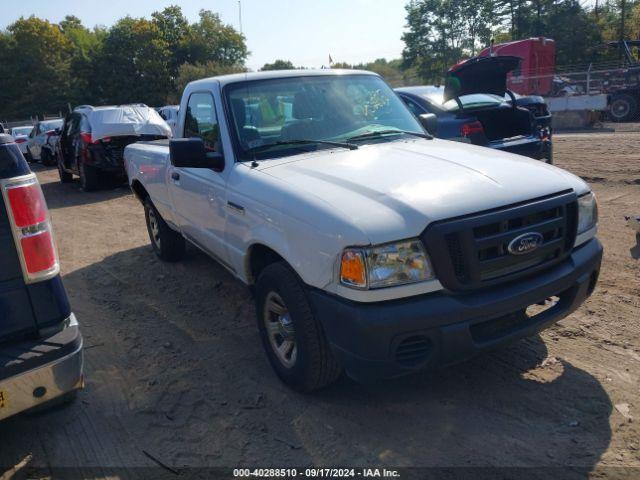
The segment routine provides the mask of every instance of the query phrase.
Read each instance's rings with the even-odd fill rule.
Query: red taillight
[[[45,221],[47,216],[47,210],[45,201],[41,190],[39,184],[34,183],[25,186],[9,187],[7,190],[7,195],[12,212],[14,222],[16,227],[21,228],[41,223]]]
[[[24,138],[17,138],[16,140],[15,138],[15,143],[18,144],[26,142],[26,139]]]
[[[484,129],[482,125],[479,121],[475,121],[469,123],[463,124],[460,129],[460,132],[463,137],[469,137],[475,134],[484,134]]]
[[[83,132],[79,134],[81,138],[85,143],[89,144],[93,143],[92,137],[90,133]]]
[[[47,132],[46,131],[46,136],[49,137],[50,137],[58,134],[54,131],[56,130],[52,130]]]
[[[24,257],[26,270],[28,275],[33,275],[42,272],[47,272],[57,265],[56,255],[52,237],[50,231],[45,231],[35,235],[22,238],[21,243],[22,250]]]
[[[2,181],[2,191],[12,227],[15,241],[23,270],[25,281],[30,283],[51,278],[59,273],[58,257],[54,242],[46,204],[42,191],[34,174],[23,177]]]

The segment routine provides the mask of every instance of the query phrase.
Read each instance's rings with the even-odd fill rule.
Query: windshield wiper
[[[317,144],[329,145],[331,146],[345,148],[351,150],[355,150],[359,148],[358,145],[342,142],[327,141],[323,140],[299,139],[295,139],[293,140],[279,141],[258,146],[248,149],[245,153],[253,154],[268,150],[273,147],[280,146],[296,145]]]
[[[422,138],[433,140],[433,136],[428,134],[402,130],[396,129],[387,129],[385,130],[376,130],[367,132],[347,138],[346,141],[355,141],[363,139],[380,137],[391,134],[403,134],[415,136]]]

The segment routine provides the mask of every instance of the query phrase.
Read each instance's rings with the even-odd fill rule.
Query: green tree
[[[415,67],[425,81],[432,81],[439,80],[447,69],[462,58],[465,53],[465,42],[468,38],[463,11],[464,0],[413,0],[406,6],[408,31],[402,37],[405,43],[403,54],[404,63],[405,67]]]
[[[76,16],[67,16],[59,24],[61,31],[73,46],[70,68],[70,86],[68,103],[72,105],[91,103],[95,103],[98,97],[95,87],[96,81],[94,66],[94,62],[107,35],[107,30],[95,27],[92,31],[82,25],[81,21]]]
[[[192,64],[214,62],[223,65],[235,66],[244,64],[249,52],[245,43],[245,37],[231,26],[223,23],[218,14],[205,10],[199,10],[199,21],[191,25],[188,35],[184,43],[187,61]]]
[[[262,71],[287,70],[295,69],[295,67],[291,61],[278,59],[271,63],[267,63],[259,70]]]
[[[4,117],[19,117],[47,113],[54,113],[65,109],[69,91],[69,74],[73,45],[63,34],[57,26],[47,21],[32,16],[26,19],[21,18],[9,26],[6,32],[0,36],[0,62],[2,66],[0,78],[0,100],[0,114]]]
[[[170,49],[156,25],[149,20],[126,17],[117,22],[109,31],[94,62],[99,99],[104,103],[121,103],[142,102],[152,105],[162,105],[171,90],[171,81],[169,69],[170,57]]]
[[[152,21],[157,28],[162,38],[166,43],[171,53],[169,65],[171,75],[174,80],[177,75],[179,66],[187,60],[188,51],[187,44],[191,28],[187,19],[183,14],[180,6],[172,5],[159,12],[152,13]]]
[[[189,82],[200,79],[221,75],[246,72],[246,68],[242,65],[222,65],[216,62],[207,62],[203,64],[196,64],[184,63],[179,68],[178,75],[176,79],[174,91],[168,97],[168,103],[175,104],[180,101],[183,90]]]

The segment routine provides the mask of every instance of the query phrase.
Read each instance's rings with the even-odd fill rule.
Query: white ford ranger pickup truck
[[[434,139],[428,133],[432,117],[415,118],[379,75],[358,71],[323,70],[263,72],[216,77],[192,82],[185,89],[180,106],[176,140],[132,143],[124,154],[131,189],[143,203],[152,246],[161,260],[176,261],[183,255],[187,240],[215,259],[254,291],[259,332],[270,363],[283,382],[305,392],[333,382],[344,371],[358,381],[392,377],[431,367],[451,364],[524,336],[530,336],[574,311],[595,289],[603,250],[596,236],[598,207],[587,183],[563,170],[528,158],[471,145]]]

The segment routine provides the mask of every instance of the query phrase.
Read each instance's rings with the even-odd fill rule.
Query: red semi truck
[[[551,93],[553,86],[553,77],[555,70],[555,40],[542,37],[537,37],[498,44],[486,48],[479,53],[477,57],[484,57],[493,55],[500,56],[515,56],[522,59],[521,66],[509,74],[507,80],[509,89],[521,95],[547,95]]]

